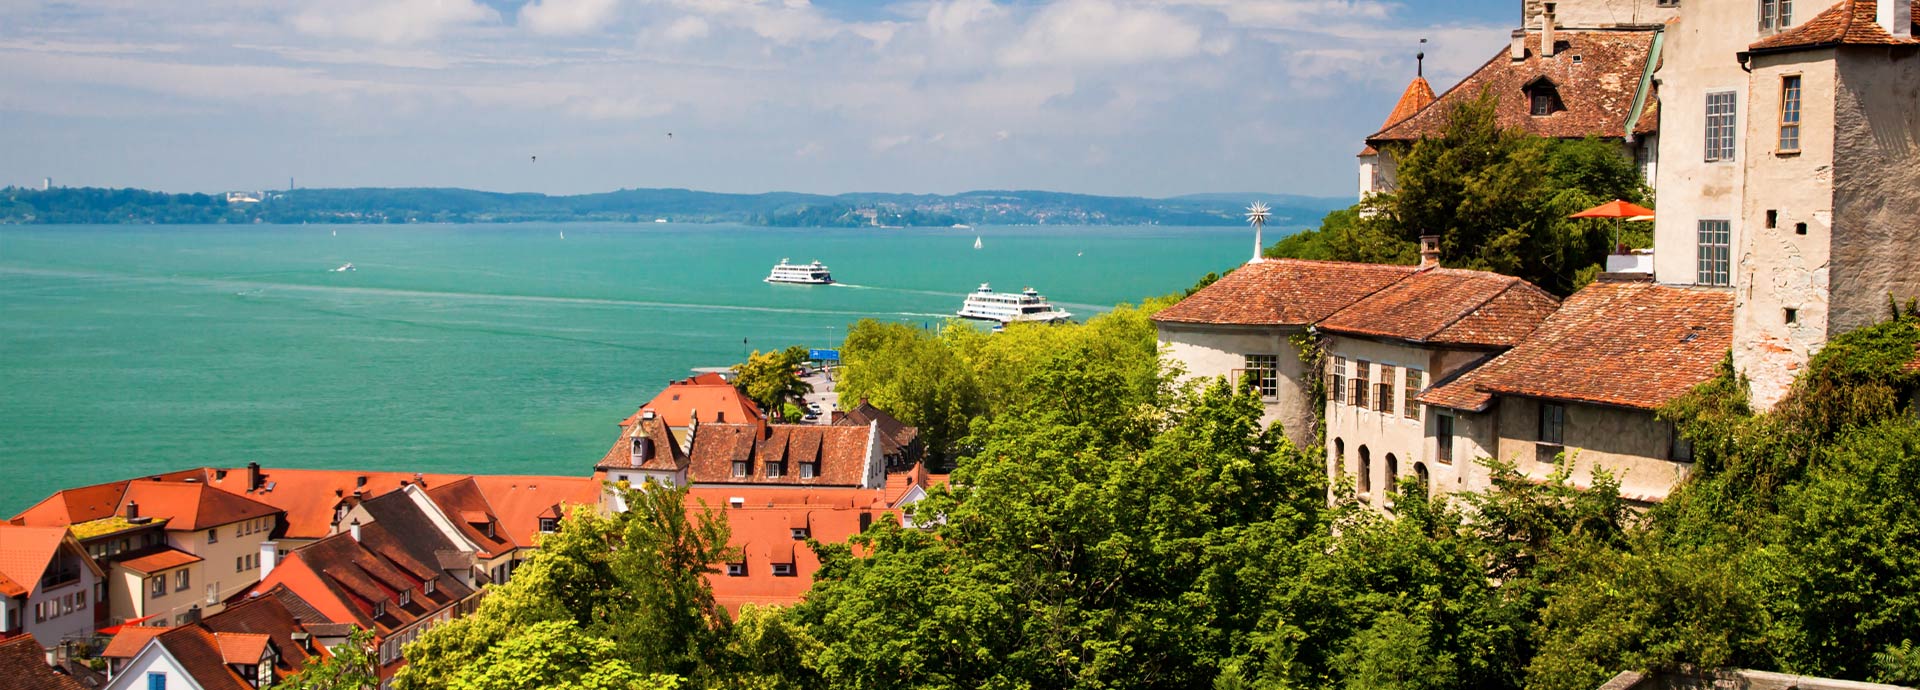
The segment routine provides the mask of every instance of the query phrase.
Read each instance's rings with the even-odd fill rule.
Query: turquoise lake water
[[[585,474],[606,450],[621,418],[691,367],[731,365],[752,349],[837,346],[849,323],[864,317],[937,324],[981,281],[1007,291],[1030,285],[1078,315],[1189,287],[1200,275],[1237,265],[1251,252],[1250,231],[1236,228],[1113,227],[1014,227],[961,230],[777,229],[706,225],[563,224],[350,226],[0,226],[0,513],[12,514],[57,489],[187,467],[246,464],[483,473]],[[782,257],[827,262],[842,286],[766,285],[760,279]],[[350,261],[358,271],[328,271]]]

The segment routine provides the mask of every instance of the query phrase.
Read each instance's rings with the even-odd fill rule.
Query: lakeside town
[[[1016,324],[999,333],[857,324],[831,354],[759,353],[738,367],[676,379],[608,428],[611,447],[560,477],[208,465],[60,490],[0,525],[0,684],[29,690],[311,687],[1313,687],[1880,688],[1920,684],[1913,479],[1920,470],[1920,252],[1920,42],[1910,4],[1875,0],[1525,0],[1510,43],[1453,87],[1436,92],[1417,60],[1404,95],[1359,147],[1359,199],[1346,228],[1255,247],[1247,262],[1188,291],[1071,325]],[[1396,228],[1386,251],[1311,248],[1414,218],[1398,201],[1433,192],[1438,146],[1469,135],[1476,112],[1501,136],[1601,145],[1647,194],[1582,208],[1599,264],[1497,264],[1464,226]],[[485,683],[475,675],[523,661],[526,678]]]

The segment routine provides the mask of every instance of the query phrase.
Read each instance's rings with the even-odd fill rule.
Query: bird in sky
[[[531,156],[531,162],[537,162],[537,155],[533,155],[535,156]]]

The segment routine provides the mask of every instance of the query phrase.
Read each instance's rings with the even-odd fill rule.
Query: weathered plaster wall
[[[1679,20],[1667,26],[1661,66],[1656,73],[1660,103],[1657,166],[1654,176],[1658,202],[1655,224],[1655,278],[1661,283],[1691,285],[1697,281],[1697,226],[1701,219],[1731,220],[1731,247],[1742,246],[1741,200],[1746,137],[1736,136],[1734,161],[1705,162],[1705,111],[1708,92],[1732,91],[1738,94],[1738,111],[1744,112],[1748,79],[1736,55],[1758,37],[1752,0],[1685,0],[1678,10]]]
[[[1545,5],[1550,2],[1555,5],[1556,26],[1560,28],[1597,28],[1614,26],[1659,24],[1677,15],[1678,8],[1659,6],[1658,0],[1522,0],[1522,10],[1526,28],[1537,29],[1542,25],[1540,20]]]
[[[1829,243],[1836,238],[1834,222],[1835,133],[1832,113],[1836,84],[1832,50],[1757,57],[1753,64],[1745,137],[1748,141],[1742,221],[1747,241],[1735,251],[1734,364],[1751,379],[1753,402],[1764,410],[1782,397],[1808,358],[1826,342],[1829,307]],[[1797,75],[1801,81],[1801,112],[1800,150],[1779,151],[1782,79]],[[1806,224],[1806,235],[1798,234],[1797,225]],[[1769,229],[1767,215],[1776,217]]]
[[[1291,440],[1300,447],[1311,447],[1316,441],[1313,425],[1318,400],[1313,400],[1305,386],[1306,374],[1297,349],[1289,340],[1289,336],[1300,331],[1297,327],[1252,327],[1157,323],[1162,356],[1182,367],[1177,383],[1185,383],[1199,377],[1231,377],[1234,371],[1245,368],[1247,354],[1277,354],[1279,373],[1278,395],[1264,402],[1263,425],[1279,421]]]
[[[1437,491],[1457,491],[1466,486],[1477,447],[1469,446],[1467,455],[1456,454],[1453,463],[1439,462],[1432,421],[1435,411],[1422,404],[1416,404],[1414,418],[1405,416],[1406,375],[1409,367],[1426,372],[1426,387],[1463,367],[1486,357],[1484,352],[1432,349],[1401,343],[1335,336],[1328,338],[1326,349],[1330,365],[1339,357],[1346,357],[1346,375],[1350,381],[1360,360],[1367,360],[1371,368],[1370,383],[1381,383],[1383,367],[1393,367],[1394,410],[1391,414],[1352,405],[1350,397],[1339,403],[1330,397],[1326,402],[1326,445],[1329,479],[1336,480],[1343,474],[1357,483],[1360,470],[1358,449],[1365,445],[1373,459],[1367,485],[1373,488],[1375,506],[1384,505],[1378,498],[1387,485],[1385,457],[1391,453],[1397,460],[1401,477],[1414,477],[1416,466],[1426,466],[1430,487]],[[1346,458],[1340,458],[1339,447],[1346,448]]]
[[[1653,412],[1611,407],[1565,403],[1563,453],[1574,461],[1570,481],[1579,486],[1591,486],[1594,467],[1604,467],[1620,480],[1623,497],[1648,502],[1661,501],[1691,468],[1690,464],[1668,460],[1672,437],[1670,425],[1655,418]],[[1554,457],[1539,458],[1536,449],[1541,401],[1502,396],[1498,405],[1499,457],[1514,462],[1523,473],[1536,478],[1546,478],[1555,470]]]
[[[1835,111],[1834,226],[1832,253],[1830,333],[1839,333],[1884,319],[1889,295],[1902,301],[1920,296],[1920,48],[1853,47],[1841,50],[1837,57],[1838,89]]]

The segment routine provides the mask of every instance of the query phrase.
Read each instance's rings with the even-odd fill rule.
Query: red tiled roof
[[[251,690],[251,684],[226,662],[215,634],[198,625],[187,625],[163,633],[156,638],[180,665],[182,670],[194,680],[203,690]]]
[[[168,517],[167,530],[197,530],[275,514],[281,511],[269,505],[232,493],[210,487],[200,482],[193,483],[144,480],[130,481],[122,503],[137,502],[141,516]]]
[[[161,547],[149,553],[120,561],[116,564],[142,574],[151,574],[201,561],[201,557],[187,552],[169,547]]]
[[[1380,128],[1384,130],[1407,119],[1434,102],[1436,98],[1435,93],[1428,82],[1421,76],[1416,76],[1409,84]]]
[[[361,499],[371,499],[400,488],[408,483],[421,482],[425,489],[458,480],[466,475],[399,472],[273,468],[263,469],[260,488],[248,491],[247,468],[211,469],[204,472],[206,484],[284,510],[285,529],[275,536],[297,539],[319,539],[332,533],[337,506],[358,492]]]
[[[29,591],[37,585],[63,543],[70,537],[64,527],[27,527],[0,523],[0,574],[11,580],[20,588]]]
[[[810,588],[819,564],[817,557],[804,541],[793,539],[795,526],[805,526],[809,537],[823,543],[843,543],[861,531],[863,514],[870,520],[899,519],[894,514],[864,506],[844,505],[826,506],[790,505],[768,507],[750,503],[741,508],[724,507],[724,502],[716,506],[724,509],[732,536],[730,544],[741,549],[746,568],[745,576],[728,576],[724,564],[715,564],[716,571],[707,574],[716,602],[735,612],[745,603],[786,605],[799,602]],[[832,494],[843,492],[871,495],[877,492],[866,490],[827,489],[812,492],[830,494],[818,497],[830,500]],[[775,576],[771,567],[777,563],[793,565],[793,576]],[[861,498],[845,497],[848,504],[859,503]]]
[[[483,526],[498,523],[474,479],[470,477],[453,482],[438,485],[427,491],[427,495],[444,514],[454,517],[454,528],[481,548],[483,557],[492,558],[517,548],[507,531],[496,526],[491,537]]]
[[[882,454],[890,457],[899,455],[914,444],[919,438],[919,430],[915,427],[907,425],[885,411],[878,408],[863,397],[856,406],[834,420],[833,426],[847,426],[864,427],[877,422],[882,446]]]
[[[1915,22],[1907,37],[1896,37],[1877,21],[1877,0],[1842,0],[1803,24],[1762,39],[1751,44],[1748,49],[1755,52],[1775,52],[1842,45],[1908,45],[1920,43],[1914,36],[1920,34],[1920,21]],[[1912,17],[1920,20],[1920,0],[1912,2]]]
[[[295,550],[262,581],[248,591],[263,592],[282,586],[336,623],[351,623],[373,631],[381,637],[418,619],[439,613],[472,593],[471,589],[433,564],[421,563],[377,521],[362,526],[359,541],[345,531]],[[403,607],[397,602],[400,591],[411,591],[411,603]],[[422,587],[427,578],[436,580],[435,593],[427,594]],[[375,605],[384,603],[385,615],[374,617]]]
[[[1732,297],[1724,292],[1680,288],[1642,282],[1597,282],[1572,296],[1526,340],[1504,354],[1454,380],[1441,383],[1420,396],[1422,402],[1472,411],[1485,408],[1494,393],[1654,410],[1712,377],[1731,344]]]
[[[1151,317],[1155,322],[1242,325],[1306,325],[1315,323],[1418,270],[1409,266],[1284,259],[1268,259],[1239,267],[1221,279]]]
[[[628,426],[639,419],[642,411],[651,409],[671,427],[687,427],[695,414],[699,413],[699,422],[744,423],[764,420],[763,414],[755,403],[741,394],[735,387],[718,374],[708,373],[693,377],[669,382],[668,386],[621,425]]]
[[[101,655],[105,658],[122,658],[129,659],[135,656],[155,637],[172,629],[167,627],[123,626],[107,645]]]
[[[524,548],[534,547],[539,534],[539,520],[544,517],[564,517],[562,510],[581,505],[597,505],[600,498],[601,486],[593,477],[531,476],[507,476],[475,475],[473,480],[499,523],[498,532],[507,535],[515,545]]]
[[[127,479],[59,491],[17,515],[13,520],[17,523],[38,526],[61,526],[91,521],[111,516],[122,509],[122,499],[129,484]],[[176,481],[201,475],[200,470],[185,470],[148,477],[149,480]]]
[[[281,596],[261,596],[243,600],[230,605],[223,611],[201,621],[199,625],[213,632],[222,640],[221,648],[224,657],[230,648],[224,639],[231,635],[254,635],[271,642],[275,650],[277,676],[284,678],[305,668],[309,661],[317,661],[327,657],[323,646],[315,644],[313,653],[308,653],[303,645],[293,640],[293,634],[307,630]],[[252,660],[259,658],[256,652],[251,655]],[[273,594],[286,593],[283,588]],[[228,663],[255,663],[254,661]],[[297,597],[287,597],[297,601]]]
[[[232,633],[216,632],[214,635],[224,662],[228,664],[237,664],[244,665],[257,664],[264,655],[270,640],[269,635],[253,633]]]
[[[770,424],[760,425],[702,423],[695,432],[689,454],[688,481],[698,483],[815,486],[859,486],[866,477],[868,442],[872,433],[869,427]],[[777,478],[765,476],[768,462],[786,462],[785,473]],[[800,464],[818,462],[817,477],[801,479]],[[748,462],[747,476],[735,477],[732,470],[734,461]]]
[[[679,441],[662,418],[645,419],[637,412],[635,417],[628,422],[624,422],[613,446],[597,465],[595,469],[641,469],[673,472],[683,468],[686,462],[686,455],[681,449]],[[635,439],[649,438],[653,455],[635,464],[633,456]]]
[[[1574,138],[1589,136],[1623,138],[1656,31],[1560,31],[1555,36],[1565,44],[1551,59],[1540,56],[1538,31],[1528,34],[1525,59],[1514,62],[1506,48],[1418,113],[1369,136],[1366,143],[1376,146],[1386,141],[1413,141],[1442,135],[1454,104],[1478,98],[1484,90],[1495,97],[1497,124],[1545,137]],[[1544,78],[1552,83],[1566,109],[1547,116],[1531,116],[1531,102],[1525,88]],[[1639,120],[1651,130],[1653,119],[1644,115]]]
[[[71,677],[58,672],[48,665],[45,652],[38,641],[29,633],[0,642],[0,678],[5,678],[5,685],[10,690],[85,690],[84,686]]]
[[[1320,330],[1341,334],[1381,337],[1424,343],[1498,347],[1510,347],[1521,340],[1558,307],[1558,300],[1525,280],[1489,272],[1440,268],[1421,271],[1368,295],[1317,324]]]
[[[19,584],[3,573],[0,573],[0,596],[13,597],[23,596],[29,593],[29,589]]]

